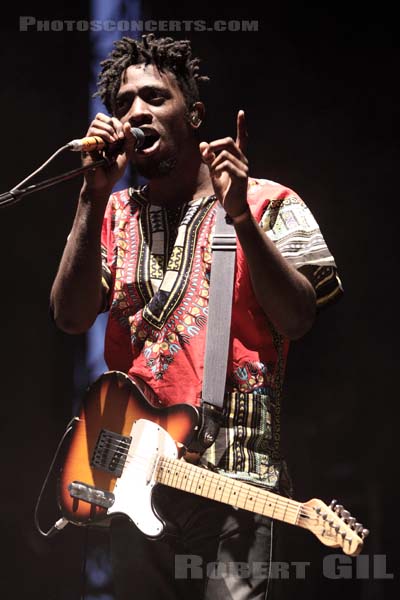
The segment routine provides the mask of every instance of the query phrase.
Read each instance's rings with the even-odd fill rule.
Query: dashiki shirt
[[[118,192],[111,196],[105,214],[102,235],[104,310],[110,310],[105,342],[105,358],[110,370],[119,370],[141,379],[154,391],[161,407],[180,403],[200,405],[208,308],[208,296],[212,256],[211,243],[216,214],[216,196],[197,198],[181,207],[172,209],[149,204],[146,198],[146,187]],[[255,299],[243,250],[238,243],[233,298],[231,336],[226,386],[225,419],[216,442],[207,450],[205,458],[224,474],[278,490],[282,467],[279,454],[280,422],[280,400],[289,341],[276,332]],[[255,218],[286,259],[297,269],[304,269],[316,291],[318,308],[342,294],[334,260],[310,211],[295,192],[269,180],[249,179],[248,203]]]

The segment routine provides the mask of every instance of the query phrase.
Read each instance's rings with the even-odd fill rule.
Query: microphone
[[[88,152],[102,149],[110,145],[109,143],[104,141],[100,136],[91,136],[89,137],[85,137],[81,139],[75,139],[69,142],[67,145],[68,148],[73,151],[81,151]],[[134,127],[130,130],[135,139],[135,143],[134,150],[136,151],[141,148],[144,144],[145,140],[145,135],[143,131],[138,128]]]

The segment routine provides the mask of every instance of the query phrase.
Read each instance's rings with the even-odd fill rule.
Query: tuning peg
[[[340,525],[336,525],[334,528],[334,529],[338,534],[340,530]]]
[[[348,520],[348,524],[353,528],[356,522],[356,518],[354,517],[350,517]]]
[[[354,528],[357,533],[363,532],[362,531],[363,529],[363,525],[360,523],[356,522]]]
[[[344,509],[341,513],[341,517],[346,520],[350,518],[351,517],[351,513],[349,511],[345,510]]]
[[[332,519],[328,521],[329,526],[332,527],[334,525],[335,521]]]
[[[365,539],[369,534],[370,533],[368,529],[362,529],[361,535],[362,539]]]
[[[337,500],[336,499],[332,499],[330,503],[329,508],[332,510],[334,510],[337,503]]]
[[[341,516],[341,514],[344,508],[343,505],[336,505],[334,511],[335,509],[335,512]]]

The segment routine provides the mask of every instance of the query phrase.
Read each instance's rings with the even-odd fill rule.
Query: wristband
[[[229,224],[238,225],[246,221],[251,214],[250,207],[247,205],[246,209],[241,213],[238,215],[233,217],[229,215],[227,215],[227,219],[226,219]]]

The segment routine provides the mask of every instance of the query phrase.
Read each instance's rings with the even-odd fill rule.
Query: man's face
[[[146,135],[146,141],[143,148],[134,153],[132,160],[141,175],[150,178],[168,174],[176,164],[180,156],[184,156],[188,148],[188,142],[193,139],[193,132],[190,127],[187,116],[188,112],[183,95],[173,74],[169,72],[160,73],[155,66],[151,65],[133,65],[127,68],[121,79],[121,85],[116,98],[115,109],[115,115],[122,123],[129,122],[132,127],[140,127]]]

